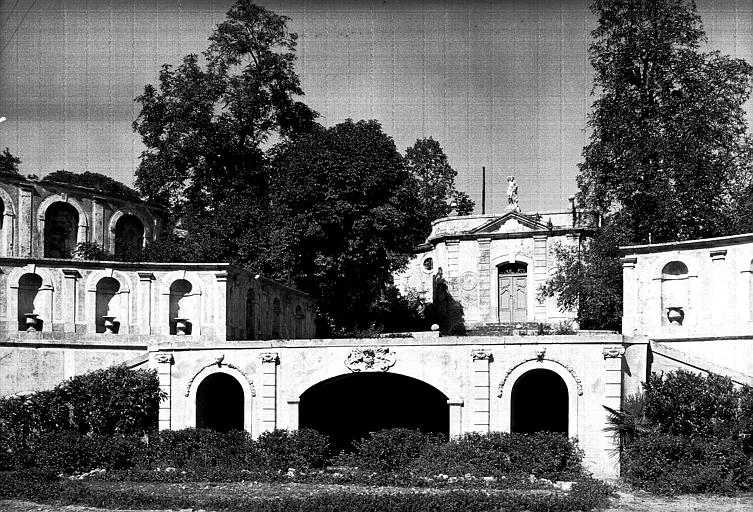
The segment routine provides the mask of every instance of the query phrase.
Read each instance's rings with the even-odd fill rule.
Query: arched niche
[[[689,314],[689,300],[690,296],[689,281],[689,271],[687,265],[683,262],[679,260],[674,260],[667,263],[662,267],[661,276],[661,293],[660,291],[661,305],[662,325],[674,325],[679,326],[683,325],[686,315]]]
[[[243,427],[247,432],[252,432],[253,402],[256,393],[252,382],[248,379],[247,375],[236,366],[228,363],[219,365],[213,363],[199,369],[191,378],[185,396],[187,400],[186,405],[186,416],[190,422],[183,427],[196,427],[197,411],[197,397],[199,388],[204,380],[213,375],[220,374],[226,375],[234,379],[241,387],[243,394]]]
[[[112,269],[103,269],[92,272],[86,279],[85,314],[85,319],[87,326],[87,331],[91,333],[104,332],[103,326],[102,311],[106,300],[109,316],[114,316],[117,323],[117,332],[123,334],[130,333],[132,315],[131,290],[131,281],[126,273]],[[117,289],[109,299],[105,297],[111,294],[102,287],[103,279],[110,279],[117,282]],[[110,282],[109,290],[114,289],[114,285]]]
[[[170,272],[161,279],[160,289],[159,320],[159,333],[164,334],[177,334],[177,329],[175,323],[175,318],[186,318],[190,323],[190,335],[198,337],[201,333],[201,327],[204,318],[203,289],[202,282],[198,275],[192,272],[180,270]],[[184,281],[190,284],[190,289],[183,283],[173,286],[178,281]]]
[[[305,327],[305,314],[303,309],[300,304],[296,306],[294,319],[295,323],[295,339],[302,339]]]
[[[14,244],[16,225],[15,207],[12,198],[4,189],[0,187],[0,257],[12,257],[14,252]]]
[[[137,220],[140,224],[142,231],[140,238],[137,244],[139,249],[143,248],[147,243],[154,240],[154,220],[148,212],[145,213],[136,209],[120,209],[113,213],[109,225],[109,241],[108,248],[111,253],[117,254],[119,247],[118,233],[119,227],[123,228],[123,222]]]
[[[22,276],[29,274],[36,274],[42,279],[41,283],[35,294],[33,301],[33,312],[37,314],[43,331],[52,331],[54,290],[54,284],[51,275],[47,269],[41,268],[33,264],[30,264],[22,267],[17,267],[9,272],[7,284],[7,299],[6,318],[12,321],[18,320],[20,315],[27,312],[19,310],[19,296]],[[23,308],[28,305],[22,303],[20,306]]]
[[[76,244],[83,243],[88,241],[88,230],[89,222],[88,217],[79,202],[68,196],[64,196],[59,194],[55,194],[46,198],[40,205],[37,212],[38,216],[39,248],[43,256],[47,257],[47,250],[51,245],[48,239],[49,234],[55,231],[56,226],[47,226],[48,220],[53,215],[48,215],[50,207],[61,208],[56,204],[63,203],[75,210],[76,216],[75,237],[66,238],[66,243],[72,244],[74,250]]]
[[[501,429],[507,432],[511,431],[512,401],[514,384],[525,374],[533,370],[548,370],[558,375],[562,380],[567,388],[568,436],[573,437],[578,437],[578,414],[579,398],[583,393],[581,384],[569,368],[558,362],[548,359],[539,360],[535,359],[523,362],[511,369],[500,384],[499,398],[501,399]]]

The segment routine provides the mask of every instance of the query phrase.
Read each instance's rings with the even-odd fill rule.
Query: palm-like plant
[[[608,424],[603,430],[612,433],[615,439],[619,439],[619,449],[620,453],[631,444],[641,435],[649,432],[653,429],[646,417],[646,403],[644,393],[628,395],[623,399],[621,407],[618,409],[602,406],[607,410],[608,414],[607,420]]]

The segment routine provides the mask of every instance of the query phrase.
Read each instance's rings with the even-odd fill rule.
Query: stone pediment
[[[482,234],[523,232],[549,230],[546,225],[524,214],[514,211],[510,211],[497,218],[493,219],[471,231],[472,234]]]

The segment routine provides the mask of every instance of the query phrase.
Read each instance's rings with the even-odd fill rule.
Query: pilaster
[[[636,322],[637,304],[637,284],[635,281],[635,267],[638,259],[634,257],[620,258],[622,266],[623,278],[623,303],[622,334],[628,336],[633,336],[639,327]]]
[[[215,273],[219,295],[218,300],[211,301],[205,300],[204,303],[206,305],[213,304],[214,312],[214,329],[218,340],[227,340],[227,331],[229,320],[227,316],[228,280],[228,272],[224,271]]]
[[[63,324],[63,330],[66,332],[76,332],[76,324],[79,320],[77,312],[79,308],[78,285],[78,281],[82,275],[75,269],[62,268],[62,271],[64,276],[63,285],[61,306],[62,310],[61,313]]]
[[[449,414],[449,434],[451,439],[459,436],[463,434],[462,423],[462,410],[465,403],[461,400],[448,400]]]
[[[472,352],[473,363],[472,378],[473,393],[472,398],[472,405],[473,423],[472,427],[474,431],[484,433],[489,432],[490,422],[490,371],[489,367],[490,363],[493,359],[492,353],[484,349],[477,349]]]
[[[534,290],[536,290],[546,282],[547,278],[547,243],[548,235],[533,235],[533,258],[534,262],[533,283]],[[546,301],[534,300],[534,319],[537,321],[545,321],[547,316],[546,311]]]
[[[604,358],[604,395],[602,403],[603,405],[616,410],[620,409],[622,400],[622,362],[625,352],[625,348],[619,344],[614,346],[607,346],[602,349],[602,353]],[[611,433],[604,432],[605,440],[605,452],[603,459],[607,461],[610,455],[614,450],[619,448],[619,439],[615,439]]]
[[[18,190],[19,194],[18,209],[18,235],[19,245],[17,253],[18,257],[32,257],[36,254],[33,248],[35,242],[33,234],[34,230],[33,199],[33,187],[26,185],[20,185]]]
[[[479,285],[479,318],[483,321],[493,321],[489,318],[491,314],[491,291],[490,246],[491,238],[479,238],[477,240],[479,251],[478,265]]]
[[[261,432],[271,431],[277,428],[277,368],[279,361],[277,352],[261,353]]]
[[[459,271],[459,240],[449,240],[446,242],[447,254],[447,277],[452,278],[458,277]]]
[[[727,302],[730,294],[727,272],[725,272],[726,268],[726,249],[716,249],[709,252],[711,260],[711,276],[712,280],[711,293],[711,306],[710,310],[712,323],[712,326],[717,329],[724,329],[727,325],[729,305]]]
[[[92,224],[91,241],[101,247],[105,247],[104,232],[105,234],[104,219],[104,212],[103,199],[98,197],[94,197],[92,203]]]
[[[166,430],[171,429],[171,377],[172,367],[174,363],[174,356],[170,353],[157,353],[155,358],[157,365],[157,371],[160,390],[166,394],[166,398],[160,402],[159,409],[159,430]]]
[[[152,329],[153,322],[152,319],[152,311],[153,295],[152,288],[155,277],[152,272],[138,272],[139,280],[137,295],[138,299],[136,302],[137,306],[135,323],[138,327],[138,334],[153,334]]]

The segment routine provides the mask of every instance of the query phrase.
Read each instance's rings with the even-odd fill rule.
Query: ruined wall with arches
[[[147,243],[155,240],[160,236],[166,213],[160,206],[145,203],[137,199],[105,193],[94,189],[4,175],[0,179],[0,257],[43,258],[55,258],[70,259],[77,244],[86,242],[96,244],[111,253],[123,256],[137,252]]]

